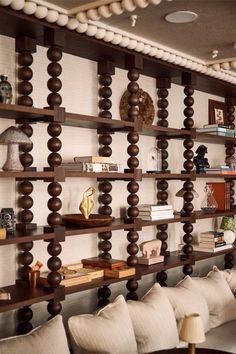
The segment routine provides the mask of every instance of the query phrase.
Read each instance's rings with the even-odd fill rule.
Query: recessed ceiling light
[[[168,22],[175,23],[187,23],[192,22],[198,18],[198,16],[196,13],[189,11],[178,11],[171,13],[165,16],[165,20]]]

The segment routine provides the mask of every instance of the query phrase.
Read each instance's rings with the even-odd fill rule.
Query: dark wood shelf
[[[208,213],[204,213],[200,210],[196,211],[194,211],[193,215],[197,221],[199,219],[214,218],[224,216],[236,215],[236,207],[234,206],[231,210],[225,211],[216,211],[215,213],[211,213],[207,214]]]
[[[51,179],[55,177],[55,172],[53,171],[38,171],[40,172],[34,171],[4,171],[0,170],[0,178],[11,178],[22,179],[26,178],[32,180],[36,179],[38,180],[43,179],[41,180],[47,179]]]
[[[124,230],[128,230],[134,228],[134,223],[130,222],[124,222],[124,220],[120,219],[116,219],[108,225],[107,226],[93,227],[86,228],[70,227],[71,228],[67,227],[66,230],[66,236],[72,236],[88,234],[95,233],[105,232],[109,231]]]
[[[196,178],[205,178],[203,179],[211,178],[215,178],[232,179],[236,179],[236,174],[230,174],[214,173],[198,173],[197,175],[196,173]]]
[[[158,138],[164,137],[166,138],[181,139],[185,139],[191,136],[192,134],[193,133],[189,130],[173,128],[164,127],[160,126],[153,125],[149,127],[144,125],[142,130],[140,133],[140,135],[154,136]]]
[[[180,256],[177,251],[173,251],[175,252],[171,252],[169,256],[165,257],[164,262],[159,263],[151,265],[150,266],[138,264],[136,267],[136,271],[137,275],[142,276],[149,274],[157,273],[173,268],[185,265],[186,264],[194,264],[194,260],[193,258],[189,258],[181,259]]]
[[[1,239],[0,242],[0,246],[12,244],[17,244],[34,241],[41,240],[49,240],[54,238],[54,234],[53,232],[47,233],[44,232],[44,230],[43,226],[40,226],[35,229],[30,230],[15,230],[14,235],[8,235],[6,239]]]
[[[199,132],[196,132],[195,141],[207,143],[218,144],[223,144],[230,143],[236,145],[236,138],[234,137],[218,136],[216,135]]]
[[[83,172],[66,170],[65,173],[65,175],[68,179],[68,177],[73,178],[77,177],[86,178],[107,179],[112,180],[129,180],[134,178],[134,173],[128,173],[130,172],[125,173],[113,172]]]
[[[221,255],[223,255],[234,252],[236,251],[236,247],[233,247],[233,248],[215,252],[206,252],[194,251],[194,256],[196,261],[198,261],[214,257]]]
[[[64,125],[78,127],[93,129],[108,129],[112,132],[120,131],[121,132],[125,132],[130,131],[134,129],[134,122],[113,119],[109,119],[95,116],[85,115],[73,113],[66,112],[66,119],[64,123],[61,123]]]
[[[97,288],[103,286],[111,285],[112,284],[117,283],[131,279],[136,279],[136,280],[140,279],[140,276],[136,275],[134,275],[130,276],[121,278],[110,278],[106,277],[100,278],[95,279],[90,282],[85,283],[83,284],[79,284],[74,286],[66,287],[65,290],[66,295],[91,289]]]
[[[25,306],[29,306],[38,303],[42,301],[46,301],[50,300],[54,298],[54,290],[52,289],[40,287],[34,289],[30,289],[30,288],[23,284],[16,284],[14,285],[7,286],[2,288],[11,294],[11,300],[1,300],[0,303],[0,312],[2,312],[11,311]]]
[[[189,173],[191,174],[185,173],[143,173],[142,176],[142,178],[153,178],[157,179],[174,180],[184,180],[188,179],[195,180],[196,173]]]
[[[54,110],[48,109],[37,108],[19,105],[13,104],[6,104],[0,103],[0,116],[1,118],[12,119],[16,120],[28,119],[32,122],[36,121],[48,121],[48,120],[52,121],[54,114]]]

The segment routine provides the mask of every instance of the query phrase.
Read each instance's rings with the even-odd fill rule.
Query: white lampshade
[[[179,335],[180,339],[186,342],[195,344],[204,342],[205,340],[205,335],[203,326],[202,321],[200,315],[196,313],[191,313],[193,314],[186,315],[183,320],[182,326]]]

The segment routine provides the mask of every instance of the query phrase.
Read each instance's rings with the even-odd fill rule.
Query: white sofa
[[[184,315],[191,312],[200,313],[206,334],[206,342],[197,346],[227,351],[236,354],[236,301],[235,297],[236,283],[236,269],[226,272],[220,271],[216,267],[204,278],[194,278],[186,277],[174,287],[162,288],[156,283],[140,301],[126,301],[121,294],[110,304],[94,314],[89,314],[73,316],[68,320],[69,330],[69,341],[74,354],[84,353],[125,354],[149,353],[160,350],[178,347],[187,344],[179,342],[178,330]],[[70,352],[61,316],[59,315],[42,326],[35,329],[27,335],[7,338],[0,341],[0,354],[69,354]]]

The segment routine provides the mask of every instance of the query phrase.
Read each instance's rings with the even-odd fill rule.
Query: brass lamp
[[[180,339],[186,342],[188,342],[188,354],[195,354],[195,344],[204,342],[205,340],[205,335],[203,326],[202,321],[200,315],[196,313],[191,313],[193,314],[186,315],[183,320],[182,326],[179,335]]]

